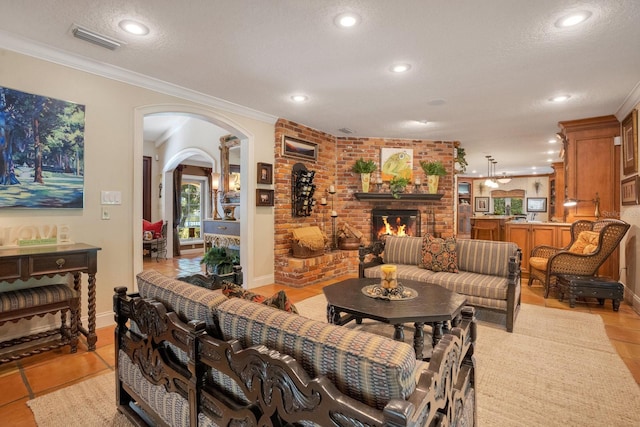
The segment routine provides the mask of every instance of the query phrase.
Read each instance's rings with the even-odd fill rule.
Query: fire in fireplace
[[[406,236],[414,236],[419,237],[421,228],[420,223],[420,210],[379,209],[372,209],[372,242],[381,240],[383,236],[387,235]]]

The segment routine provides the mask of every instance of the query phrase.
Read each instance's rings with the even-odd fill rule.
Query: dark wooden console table
[[[0,282],[14,282],[16,280],[27,280],[31,278],[51,277],[69,273],[73,274],[75,291],[81,294],[81,273],[88,273],[88,324],[86,328],[79,324],[79,331],[86,336],[89,350],[95,350],[97,341],[96,328],[96,288],[95,277],[97,270],[97,252],[101,248],[81,243],[60,245],[8,248],[0,249]],[[3,287],[0,283],[0,292]]]

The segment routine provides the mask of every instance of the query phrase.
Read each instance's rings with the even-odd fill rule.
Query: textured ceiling
[[[286,118],[341,137],[341,128],[353,129],[353,136],[458,140],[466,150],[471,170],[486,174],[486,154],[498,159],[497,172],[520,174],[548,170],[548,159],[557,159],[558,147],[548,143],[558,130],[556,122],[619,113],[629,95],[635,92],[640,81],[640,1],[634,0],[484,0],[405,0],[400,2],[384,0],[238,0],[232,1],[210,0],[173,1],[113,0],[89,1],[65,0],[0,0],[0,46],[8,46],[7,41],[19,39],[103,66],[114,66],[271,115]],[[70,31],[74,23],[127,43],[113,52],[73,38]],[[578,9],[592,12],[591,18],[583,25],[562,30],[554,25],[560,17]],[[127,35],[117,25],[124,18],[139,20],[152,30],[146,38]],[[333,24],[336,15],[349,10],[361,16],[361,25],[347,31]],[[401,75],[389,73],[389,66],[398,62],[411,63],[411,71]],[[572,97],[564,104],[552,104],[547,99],[566,92]],[[310,100],[299,105],[291,102],[290,95],[303,92]],[[416,122],[425,119],[430,123],[426,125]]]

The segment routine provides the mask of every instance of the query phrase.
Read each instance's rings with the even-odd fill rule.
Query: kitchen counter
[[[514,217],[510,215],[484,215],[480,216],[475,216],[471,218],[471,235],[473,239],[480,239],[500,241],[506,241],[506,228],[505,230],[506,223],[513,219]],[[493,232],[489,232],[489,229],[493,229]]]

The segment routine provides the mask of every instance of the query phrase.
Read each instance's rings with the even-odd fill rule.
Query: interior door
[[[152,165],[151,156],[143,156],[143,199],[142,203],[143,211],[143,219],[150,221],[152,220],[151,215],[151,184],[152,170],[151,172]]]

